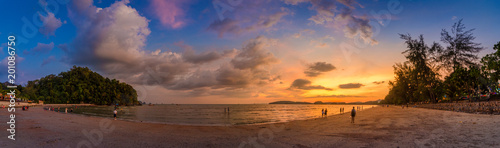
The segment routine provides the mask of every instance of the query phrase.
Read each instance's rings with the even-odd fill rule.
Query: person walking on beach
[[[354,123],[356,114],[356,111],[354,107],[353,108],[351,112],[351,123]]]
[[[327,109],[325,109],[325,116],[327,116]]]
[[[324,109],[322,109],[322,116],[323,118],[325,111],[324,113]]]
[[[115,109],[113,113],[114,113],[114,120],[116,120],[117,114],[117,110]]]
[[[65,108],[65,112],[67,115],[68,110],[69,109]]]

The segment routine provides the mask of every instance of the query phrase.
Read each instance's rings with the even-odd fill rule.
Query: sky
[[[449,30],[453,24],[462,19],[468,29],[474,28],[475,41],[482,44],[484,50],[479,53],[480,57],[493,52],[492,46],[500,40],[500,16],[500,1],[476,1],[458,0],[454,1],[414,0],[368,0],[364,1],[346,0],[148,0],[136,0],[33,0],[29,1],[9,1],[0,6],[3,21],[0,25],[0,35],[3,39],[0,66],[0,78],[7,80],[7,36],[16,36],[16,84],[24,84],[32,80],[69,70],[73,65],[87,67],[106,77],[130,84],[137,90],[139,100],[152,103],[205,104],[233,104],[266,103],[276,101],[362,102],[383,99],[388,92],[388,82],[394,79],[392,65],[406,61],[402,53],[407,48],[397,34],[423,35],[427,43],[437,42],[445,46],[440,40],[441,29]]]

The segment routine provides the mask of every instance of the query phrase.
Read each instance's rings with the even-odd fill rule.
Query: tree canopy
[[[418,39],[414,39],[408,34],[400,34],[400,38],[404,40],[407,48],[403,53],[407,61],[394,65],[395,80],[389,82],[390,87],[389,92],[384,101],[385,103],[398,104],[403,104],[417,102],[436,102],[443,100],[455,101],[464,96],[472,97],[499,91],[498,86],[498,82],[500,78],[500,41],[494,47],[495,52],[487,55],[478,62],[479,57],[476,54],[484,48],[478,43],[472,42],[475,38],[472,32],[475,29],[466,30],[461,20],[452,26],[451,33],[443,29],[441,33],[441,41],[447,45],[445,49],[435,42],[430,47],[425,43],[422,34]],[[444,74],[439,71],[443,68],[447,70],[448,74]]]
[[[23,89],[23,96],[28,99],[36,101],[41,100],[48,104],[81,103],[88,103],[100,105],[109,105],[113,104],[128,105],[140,104],[137,100],[137,92],[132,86],[114,79],[106,78],[86,67],[81,67],[73,66],[70,71],[62,72],[56,76],[52,74],[34,81],[29,81],[27,85]]]

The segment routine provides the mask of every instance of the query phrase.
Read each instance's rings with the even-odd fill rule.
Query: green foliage
[[[476,54],[483,50],[483,47],[480,46],[481,44],[473,42],[475,38],[472,32],[476,29],[465,30],[465,27],[461,19],[451,27],[451,33],[443,29],[441,33],[441,41],[449,45],[443,50],[438,52],[442,53],[438,58],[442,63],[444,67],[446,67],[449,72],[451,72],[452,68],[475,66],[478,64],[474,61],[478,60],[478,56]]]
[[[435,72],[439,69],[435,64],[436,52],[442,48],[436,42],[430,47],[425,44],[422,34],[418,39],[412,39],[410,35],[406,35],[400,34],[401,39],[404,39],[408,49],[403,52],[408,61],[401,64],[397,64],[394,66],[395,80],[389,82],[391,88],[385,99],[386,103],[402,104],[423,101],[429,101],[436,102],[440,96],[442,83],[437,72]]]
[[[74,66],[71,70],[66,72],[62,72],[58,75],[49,75],[38,80],[29,81],[25,88],[25,97],[32,100],[43,100],[46,104],[57,103],[70,103],[75,104],[83,102],[84,103],[90,103],[100,105],[108,105],[117,103],[124,105],[131,105],[138,104],[136,90],[131,86],[114,79],[105,78],[95,72],[93,72],[88,68]]]
[[[500,41],[496,44],[495,44],[493,50],[494,48],[495,52],[490,54],[488,54],[481,59],[481,64],[483,65],[481,68],[481,69],[488,79],[489,80],[487,85],[493,90],[497,91],[499,86],[498,83],[500,79]]]
[[[395,80],[390,82],[390,90],[384,101],[385,103],[398,104],[422,101],[438,102],[441,99],[448,99],[453,102],[463,96],[467,96],[471,97],[490,92],[492,90],[497,90],[500,77],[500,42],[494,46],[496,52],[485,56],[481,60],[482,67],[477,62],[478,58],[476,54],[484,48],[478,43],[472,42],[475,38],[471,32],[475,29],[466,30],[461,20],[452,26],[451,33],[443,29],[441,33],[441,41],[449,45],[444,50],[439,44],[435,43],[430,47],[425,44],[422,35],[417,39],[413,39],[408,35],[400,35],[407,45],[407,50],[403,52],[408,61],[402,64],[397,64],[394,66]],[[442,82],[439,72],[441,68],[445,68],[449,73]]]

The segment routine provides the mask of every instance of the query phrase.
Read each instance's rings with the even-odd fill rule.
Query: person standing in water
[[[114,115],[114,120],[116,120],[117,114],[117,110],[116,109],[113,111]]]
[[[351,112],[351,123],[354,123],[355,119],[356,113],[355,107],[354,106]]]
[[[327,116],[327,109],[325,109],[325,116]]]

